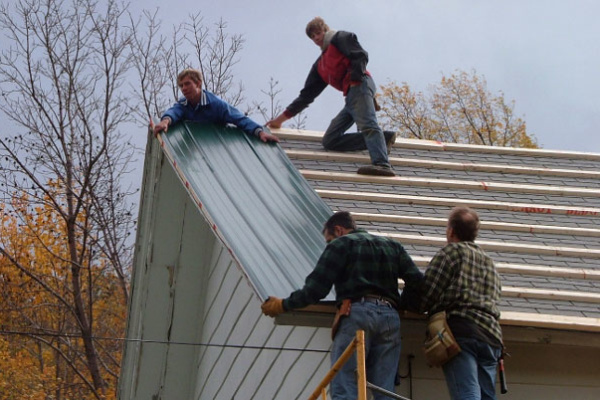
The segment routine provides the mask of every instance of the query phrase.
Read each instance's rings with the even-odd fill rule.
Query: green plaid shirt
[[[448,316],[459,316],[472,321],[502,342],[502,335],[499,322],[500,314],[497,304],[500,300],[501,290],[500,278],[495,268],[492,260],[479,246],[472,242],[449,243],[433,257],[426,272],[422,290],[423,294],[421,310],[426,311],[430,314],[445,310]]]
[[[306,278],[304,287],[294,292],[287,298],[283,300],[283,305],[286,310],[301,308],[317,302],[328,294],[334,285],[338,304],[344,299],[358,298],[368,294],[375,294],[387,297],[392,300],[401,308],[417,308],[412,305],[418,306],[418,289],[423,276],[401,244],[391,239],[370,234],[363,230],[356,230],[330,242],[325,249],[312,272]],[[401,300],[398,288],[398,278],[404,278],[405,284]]]

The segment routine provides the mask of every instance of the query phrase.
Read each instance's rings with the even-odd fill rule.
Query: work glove
[[[284,312],[283,303],[283,299],[271,296],[261,305],[261,309],[264,314],[271,317],[274,317]]]

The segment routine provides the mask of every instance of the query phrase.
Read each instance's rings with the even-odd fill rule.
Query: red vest
[[[329,44],[326,50],[322,54],[318,62],[318,72],[322,79],[330,85],[339,90],[345,95],[347,94],[351,81],[350,80],[350,60],[336,48],[333,44]],[[370,75],[368,71],[366,73]]]

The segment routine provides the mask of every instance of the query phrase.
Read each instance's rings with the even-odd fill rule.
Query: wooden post
[[[356,338],[357,364],[357,373],[358,375],[357,380],[358,400],[367,400],[367,390],[366,367],[365,345],[364,330],[358,330],[356,334]]]

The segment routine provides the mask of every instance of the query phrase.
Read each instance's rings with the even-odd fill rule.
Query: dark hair
[[[326,222],[323,229],[323,233],[332,233],[335,226],[340,226],[346,229],[356,230],[356,224],[351,214],[347,211],[338,211],[331,216]]]
[[[477,212],[467,207],[454,207],[450,213],[448,221],[448,226],[452,229],[455,236],[461,241],[474,241],[477,236],[480,224]]]

